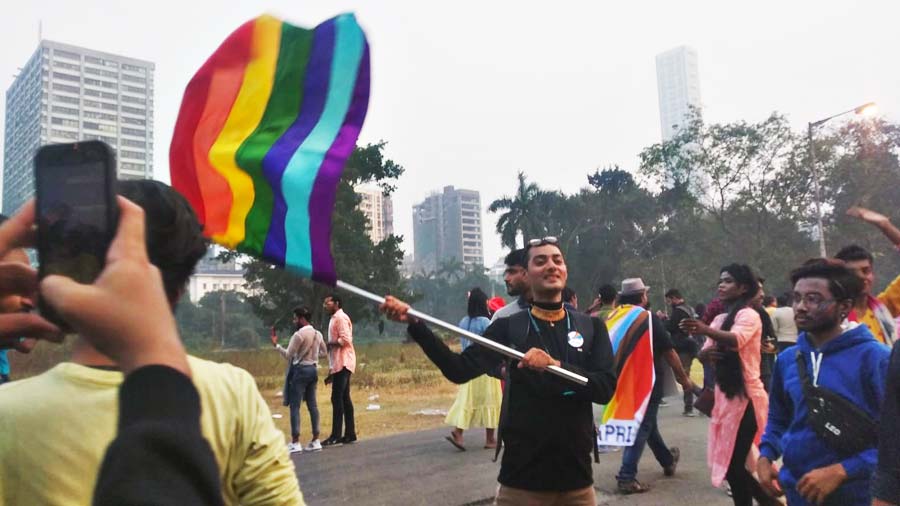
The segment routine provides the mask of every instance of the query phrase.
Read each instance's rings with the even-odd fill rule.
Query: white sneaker
[[[287,444],[287,448],[289,452],[290,453],[301,452],[304,450],[303,449],[300,443],[292,443],[294,442]]]
[[[310,443],[302,450],[307,452],[320,451],[322,450],[322,446],[319,440],[315,438],[315,440],[310,441]]]

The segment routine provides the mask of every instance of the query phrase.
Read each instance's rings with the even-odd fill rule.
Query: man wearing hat
[[[649,289],[640,278],[628,278],[623,281],[618,297],[619,304],[608,316],[607,322],[611,332],[611,339],[616,339],[612,334],[613,330],[622,335],[643,335],[647,329],[647,325],[651,325],[652,345],[656,378],[648,405],[633,445],[624,449],[620,470],[617,475],[618,489],[622,494],[645,493],[649,488],[636,480],[638,464],[645,446],[649,445],[655,457],[663,469],[664,476],[674,476],[681,452],[676,447],[668,448],[662,438],[657,425],[657,414],[663,395],[663,379],[664,370],[663,361],[667,362],[675,374],[677,381],[687,390],[693,390],[693,385],[682,367],[669,334],[660,318],[646,309],[648,302],[647,293]],[[613,322],[621,321],[632,322],[625,328],[615,328]],[[619,352],[616,357],[624,362],[626,355]],[[630,318],[629,312],[637,316],[643,313],[646,317]],[[617,372],[622,363],[616,363]],[[647,370],[645,374],[653,374],[652,370]]]

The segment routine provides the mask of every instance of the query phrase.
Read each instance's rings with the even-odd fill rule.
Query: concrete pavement
[[[355,444],[308,454],[296,453],[292,455],[305,499],[311,505],[353,504],[378,505],[451,505],[490,504],[497,487],[496,479],[499,463],[492,462],[493,450],[482,449],[484,433],[481,429],[466,431],[465,438],[468,451],[460,452],[443,439],[450,432],[448,428],[407,433],[361,441]],[[670,397],[669,406],[660,408],[660,430],[668,445],[681,447],[681,458],[676,475],[666,479],[649,449],[643,454],[638,479],[652,487],[651,492],[623,497],[615,492],[616,486],[615,475],[621,460],[621,451],[600,455],[600,463],[593,466],[599,505],[633,506],[682,505],[724,506],[732,504],[730,498],[711,486],[705,462],[707,418],[683,418],[680,397]]]

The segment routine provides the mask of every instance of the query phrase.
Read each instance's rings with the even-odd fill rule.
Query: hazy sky
[[[711,121],[760,120],[775,110],[785,113],[796,127],[869,101],[877,101],[882,116],[900,122],[899,3],[890,1],[742,2],[702,1],[602,2],[495,2],[360,1],[346,0],[292,2],[220,1],[1,1],[4,18],[0,56],[0,88],[6,89],[38,44],[38,20],[42,20],[44,38],[153,61],[156,65],[155,176],[168,182],[168,146],[185,84],[210,53],[241,23],[266,11],[308,28],[340,12],[355,11],[368,36],[372,53],[372,100],[360,143],[387,140],[387,155],[407,168],[394,198],[396,230],[406,236],[406,248],[412,250],[411,206],[431,191],[448,184],[481,191],[484,208],[495,198],[513,192],[516,171],[523,170],[543,187],[573,191],[586,184],[585,174],[614,163],[634,171],[640,150],[660,139],[654,56],[667,49],[687,43],[698,51],[704,117]],[[485,215],[485,263],[492,264],[502,253],[494,228],[496,215]]]

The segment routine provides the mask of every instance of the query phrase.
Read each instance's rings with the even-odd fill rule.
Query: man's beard
[[[840,326],[841,322],[838,318],[832,318],[831,319],[814,322],[802,329],[806,332],[812,334],[819,334],[833,329],[836,327]]]

